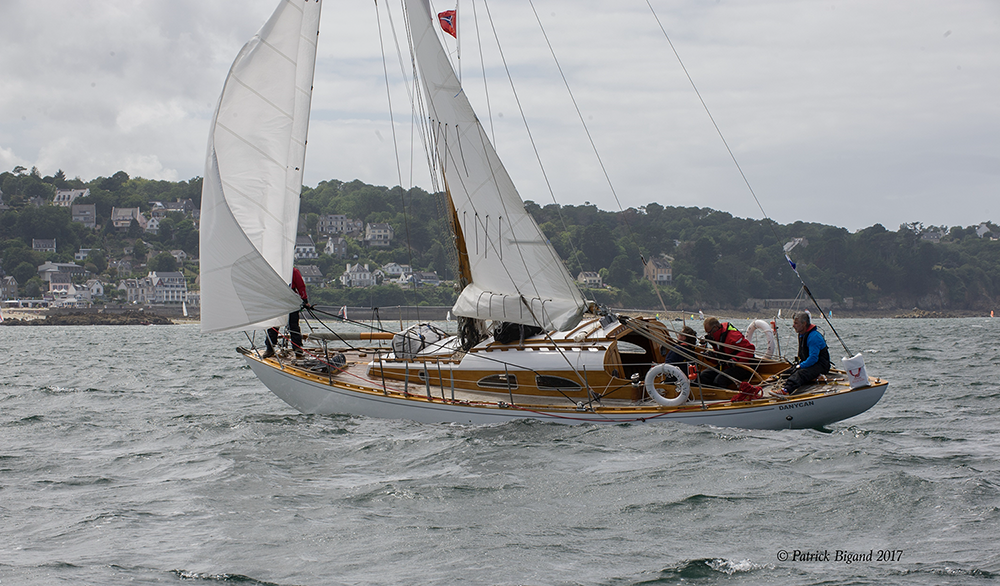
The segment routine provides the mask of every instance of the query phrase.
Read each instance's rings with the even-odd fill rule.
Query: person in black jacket
[[[688,365],[692,362],[697,341],[697,335],[694,329],[685,325],[678,336],[678,347],[670,350],[664,360],[665,363],[677,366],[686,374]]]

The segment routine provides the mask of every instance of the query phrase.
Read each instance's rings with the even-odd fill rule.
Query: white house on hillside
[[[136,279],[126,279],[120,282],[117,289],[125,291],[127,304],[143,304],[152,303],[154,298],[154,291],[151,278],[147,277]]]
[[[346,269],[340,278],[342,285],[346,287],[369,287],[375,284],[374,277],[367,264],[361,265],[360,263],[356,264],[347,263]]]
[[[180,304],[185,301],[187,290],[185,276],[180,272],[150,272],[147,278],[151,281],[153,290],[153,302],[160,304]]]
[[[100,280],[96,279],[88,279],[83,287],[89,292],[91,298],[99,298],[104,296],[104,289],[103,284]]]
[[[363,223],[359,220],[350,219],[340,213],[320,216],[317,223],[317,230],[319,233],[336,234],[345,234],[362,230]]]
[[[144,231],[147,224],[147,219],[140,212],[140,208],[122,208],[112,207],[112,222],[114,227],[120,231],[127,231],[131,225],[132,220],[135,220],[138,224]]]
[[[436,272],[415,272],[402,275],[398,280],[398,283],[403,286],[409,287],[430,286],[436,286],[440,284],[440,279]]]
[[[319,257],[314,243],[311,237],[307,235],[299,235],[296,239],[294,258],[295,260],[308,259],[314,259]]]
[[[325,246],[324,252],[328,255],[338,258],[346,258],[347,254],[347,243],[346,239],[340,236],[331,236],[328,240]]]
[[[381,269],[385,276],[394,280],[398,280],[401,276],[412,273],[412,268],[408,265],[401,265],[394,262],[385,264]]]
[[[588,271],[581,271],[577,278],[577,282],[587,288],[600,288],[603,286],[602,279],[599,273]]]
[[[70,207],[75,199],[79,197],[88,197],[90,193],[89,189],[57,189],[53,201],[53,205],[64,207]]]
[[[387,223],[368,223],[365,228],[365,235],[364,239],[366,244],[373,247],[390,247],[393,236],[393,228]]]

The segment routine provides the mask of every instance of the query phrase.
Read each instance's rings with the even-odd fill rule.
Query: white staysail
[[[301,299],[287,286],[291,278],[321,6],[321,0],[283,0],[257,34],[242,48],[228,74],[210,132],[202,198],[200,239],[201,330],[205,332],[269,326],[282,322],[281,317],[300,307]]]
[[[523,202],[470,105],[439,38],[428,0],[406,0],[409,27],[423,87],[428,99],[428,111],[432,148],[455,208],[457,221],[464,237],[469,258],[472,281],[461,293],[453,309],[456,315],[541,326],[547,329],[570,329],[580,321],[586,303],[558,256],[534,220],[525,210]]]

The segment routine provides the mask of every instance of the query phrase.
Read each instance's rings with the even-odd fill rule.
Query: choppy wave
[[[350,584],[618,585],[647,584],[963,584],[995,581],[1000,573],[1000,553],[991,547],[1000,523],[1000,441],[994,433],[999,414],[1000,322],[955,320],[841,320],[836,327],[851,347],[863,348],[869,373],[890,379],[889,391],[875,409],[820,431],[749,431],[680,425],[565,426],[524,421],[492,426],[431,425],[343,416],[301,416],[267,392],[230,349],[240,343],[238,335],[200,335],[195,325],[166,328],[48,328],[42,337],[25,328],[0,328],[0,344],[15,354],[0,370],[0,541],[5,547],[0,569],[1,584],[218,583],[275,585]],[[781,560],[780,555],[796,552],[829,552],[831,560]],[[865,561],[863,552],[895,552],[889,561]],[[836,551],[858,554],[852,563],[834,562]],[[95,349],[108,347],[115,353],[95,356]]]

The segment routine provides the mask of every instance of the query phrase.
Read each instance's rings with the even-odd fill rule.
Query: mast
[[[446,180],[445,185],[445,191],[449,216],[449,221],[452,227],[457,256],[460,288],[464,289],[472,280],[471,266],[469,260],[469,255],[467,250],[464,236],[458,220],[457,212]]]

